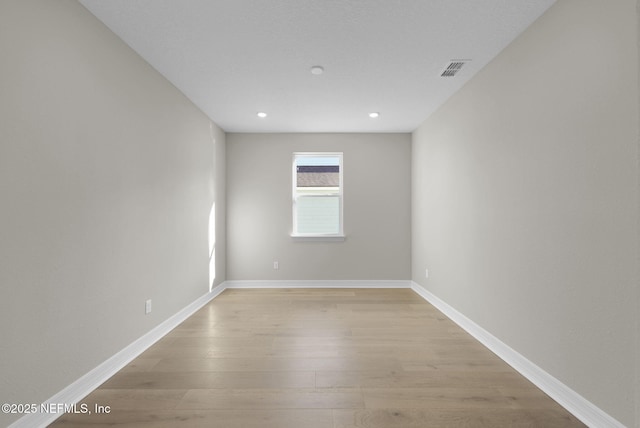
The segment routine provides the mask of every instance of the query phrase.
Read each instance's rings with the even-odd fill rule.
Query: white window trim
[[[300,234],[296,235],[292,234],[291,237],[294,241],[304,242],[305,241],[309,241],[320,242],[324,241],[328,242],[345,241],[346,237],[345,235],[333,234],[329,235],[329,234],[322,235]]]
[[[292,158],[292,221],[293,231],[290,236],[296,241],[345,241],[344,229],[343,202],[344,187],[343,176],[343,152],[294,152]],[[297,191],[296,187],[297,181],[297,177],[296,158],[300,156],[319,157],[338,157],[339,161],[339,180],[340,184],[339,189],[339,232],[332,234],[317,234],[297,233],[296,199]]]

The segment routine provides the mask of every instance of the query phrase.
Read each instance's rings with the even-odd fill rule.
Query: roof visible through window
[[[297,166],[297,187],[338,187],[340,184],[339,169],[339,165],[317,165],[313,166]]]

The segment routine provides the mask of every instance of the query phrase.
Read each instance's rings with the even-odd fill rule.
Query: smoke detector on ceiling
[[[442,77],[454,77],[462,68],[465,64],[471,61],[467,59],[465,60],[451,60],[447,65],[440,75]]]

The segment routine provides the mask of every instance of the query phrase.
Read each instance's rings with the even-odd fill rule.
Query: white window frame
[[[293,227],[291,236],[294,240],[341,241],[345,240],[344,229],[344,217],[343,213],[344,203],[343,159],[343,152],[294,152],[292,159],[292,223]],[[323,234],[317,233],[298,233],[297,228],[297,212],[296,208],[297,190],[297,164],[296,160],[301,157],[330,157],[339,159],[339,229],[338,233]]]

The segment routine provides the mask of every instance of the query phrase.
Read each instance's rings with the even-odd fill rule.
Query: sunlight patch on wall
[[[213,290],[212,289],[216,274],[216,263],[215,250],[216,232],[215,209],[215,201],[212,205],[209,216],[208,235],[209,262],[209,291]]]

